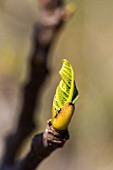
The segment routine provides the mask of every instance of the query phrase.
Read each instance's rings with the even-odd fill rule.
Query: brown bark
[[[63,131],[59,131],[54,129],[49,120],[47,123],[47,127],[44,133],[37,135],[33,138],[31,148],[29,152],[23,160],[22,160],[17,164],[16,165],[15,170],[33,170],[38,166],[40,162],[52,153],[55,149],[63,147],[65,141],[69,139],[69,135],[67,130]]]
[[[6,139],[4,155],[3,156],[1,170],[11,170],[15,169],[22,170],[31,170],[35,169],[38,164],[53,151],[57,148],[62,147],[68,137],[68,131],[62,132],[58,132],[56,136],[56,130],[49,131],[51,128],[43,133],[39,135],[35,136],[32,142],[31,150],[29,152],[23,160],[19,160],[17,164],[16,160],[16,156],[22,144],[28,135],[32,133],[36,126],[34,121],[35,109],[36,105],[39,105],[39,100],[40,90],[49,72],[47,66],[48,54],[52,44],[54,43],[54,40],[57,35],[59,31],[62,27],[65,19],[66,13],[64,6],[63,0],[39,0],[40,14],[39,20],[34,29],[33,33],[32,48],[32,52],[30,56],[30,73],[28,82],[26,82],[23,88],[23,103],[19,119],[17,123],[17,128],[12,133],[8,135]],[[54,137],[54,142],[50,140],[50,137]],[[50,125],[49,123],[49,127],[53,127]]]

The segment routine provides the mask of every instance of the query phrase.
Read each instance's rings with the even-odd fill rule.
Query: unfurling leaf
[[[72,67],[69,62],[65,59],[62,60],[63,64],[62,67],[59,73],[61,74],[62,79],[59,84],[56,90],[56,92],[55,96],[53,100],[52,113],[52,120],[51,122],[54,128],[56,128],[58,130],[65,130],[67,127],[70,121],[74,111],[74,106],[76,99],[77,101],[78,95],[78,91],[76,87],[76,84],[74,78],[74,73]]]

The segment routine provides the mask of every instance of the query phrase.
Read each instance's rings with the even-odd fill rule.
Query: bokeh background
[[[46,121],[51,115],[51,106],[56,87],[60,79],[58,72],[61,67],[60,59],[67,58],[73,66],[75,73],[77,85],[79,92],[79,98],[76,104],[76,111],[69,127],[70,139],[63,148],[56,151],[49,157],[40,164],[39,169],[44,170],[98,170],[113,170],[113,80],[112,76],[113,72],[113,0],[73,0],[77,6],[77,11],[73,18],[66,24],[59,37],[54,45],[54,49],[50,55],[48,62],[48,67],[50,67],[51,73],[51,77],[48,77],[42,88],[42,92],[40,98],[41,101],[40,108],[37,108],[37,113],[39,110],[39,116],[36,116],[36,121],[40,121],[40,128],[35,132],[38,133],[44,130],[46,125]],[[29,71],[29,56],[31,49],[31,41],[33,26],[38,21],[38,8],[37,1],[27,0],[21,0],[17,1],[13,0],[0,0],[0,158],[2,154],[4,146],[4,137],[15,127],[18,117],[18,113],[21,106],[21,97],[22,95],[20,90],[22,85],[27,79]]]

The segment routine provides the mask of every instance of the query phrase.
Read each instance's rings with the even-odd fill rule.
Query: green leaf
[[[52,116],[53,120],[55,118],[53,117],[57,115],[60,110],[66,103],[70,103],[74,104],[78,97],[78,91],[76,87],[76,84],[74,78],[74,72],[70,63],[65,59],[62,60],[63,64],[61,70],[59,72],[61,76],[62,79],[59,84],[56,90],[56,92],[55,96],[53,100],[53,107],[55,111]]]

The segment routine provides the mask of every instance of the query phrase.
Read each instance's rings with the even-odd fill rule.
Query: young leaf
[[[56,90],[56,92],[55,96],[53,100],[52,115],[52,123],[53,127],[59,130],[63,130],[66,129],[70,121],[74,111],[74,104],[78,97],[78,89],[77,91],[76,84],[74,78],[74,73],[72,67],[69,62],[65,59],[62,60],[63,64],[62,67],[59,73],[61,74],[62,79],[59,84]]]

